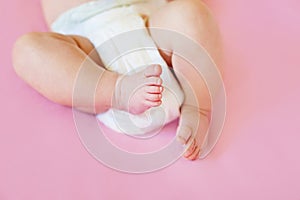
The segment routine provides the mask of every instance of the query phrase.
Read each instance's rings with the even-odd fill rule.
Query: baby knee
[[[171,11],[170,12],[175,20],[176,19],[177,22],[178,20],[184,22],[181,24],[188,24],[196,22],[204,25],[209,21],[213,18],[212,17],[211,13],[205,4],[203,3],[199,0],[181,0],[183,1],[177,0],[179,1],[174,1],[170,3],[169,7]]]
[[[17,39],[14,46],[14,50],[17,49],[15,50],[20,50],[24,47],[28,46],[32,46],[33,43],[40,37],[42,33],[34,32],[30,32],[32,33],[28,33],[24,35],[23,35]]]
[[[20,67],[24,65],[23,63],[28,59],[32,57],[33,56],[29,55],[31,52],[32,51],[28,48],[33,48],[33,47],[36,42],[38,36],[39,38],[39,33],[32,32],[34,33],[28,33],[24,35],[23,35],[17,39],[13,47],[12,55],[13,65],[14,68],[16,72],[18,72],[20,71]]]

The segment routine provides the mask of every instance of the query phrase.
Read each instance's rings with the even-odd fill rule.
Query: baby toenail
[[[154,72],[159,72],[160,70],[160,66],[159,65],[155,65],[154,70],[156,71]]]
[[[184,146],[186,146],[185,140],[180,136],[177,136],[177,141],[178,141]]]
[[[157,79],[156,83],[159,84],[161,84],[162,80],[161,82],[161,79]]]

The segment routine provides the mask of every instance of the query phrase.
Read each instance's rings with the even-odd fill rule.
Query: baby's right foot
[[[130,75],[120,75],[116,84],[114,97],[114,101],[112,107],[118,109],[127,111],[133,114],[140,114],[152,107],[155,107],[161,105],[162,92],[163,90],[162,84],[162,80],[160,77],[162,70],[161,66],[157,65],[152,65],[137,73]]]

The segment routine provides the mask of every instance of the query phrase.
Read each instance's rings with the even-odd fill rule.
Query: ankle
[[[112,107],[113,98],[115,90],[115,87],[120,76],[120,75],[116,73],[111,71],[105,70],[101,76],[96,90],[95,100],[95,104],[96,112],[98,113],[102,113],[106,111]]]
[[[195,105],[188,104],[184,103],[181,108],[181,112],[196,112],[203,116],[204,116],[208,118],[210,118],[211,114],[211,110],[210,106],[208,107],[201,107],[198,105],[195,106]]]

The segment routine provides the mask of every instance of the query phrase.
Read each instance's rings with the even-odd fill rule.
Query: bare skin
[[[30,33],[18,39],[14,47],[13,58],[14,67],[17,74],[38,91],[49,99],[60,104],[74,107],[85,112],[96,113],[104,112],[113,106],[112,101],[115,94],[126,95],[115,106],[119,109],[126,110],[135,114],[140,113],[154,106],[159,106],[161,102],[162,83],[160,78],[161,67],[156,65],[150,66],[141,72],[127,76],[122,76],[116,73],[105,70],[97,53],[93,52],[94,48],[89,39],[80,36],[64,35],[53,33]],[[168,64],[171,64],[175,71],[179,72],[185,78],[178,77],[185,94],[185,100],[181,110],[180,122],[177,131],[177,139],[184,144],[191,144],[184,156],[191,160],[197,159],[201,152],[201,147],[209,125],[209,119],[211,106],[210,97],[202,77],[195,73],[193,67],[179,57],[170,53],[174,50],[170,41],[170,48],[165,51],[161,51],[161,54]],[[214,59],[218,60],[219,48],[218,29],[209,11],[199,0],[179,0],[173,1],[150,13],[141,13],[142,16],[148,14],[148,26],[174,30],[189,36],[204,47]],[[95,107],[84,98],[80,99],[80,105],[72,105],[72,97],[73,87],[80,65],[88,55],[89,56],[85,63],[90,66],[96,66],[97,74],[101,75],[95,94]],[[42,0],[46,20],[49,26],[62,12],[89,0],[66,0],[62,1],[54,0]],[[86,75],[87,82],[95,76],[95,68],[91,67],[91,71]],[[150,31],[151,36],[159,47],[161,41]],[[125,94],[138,88],[137,92],[131,96]],[[130,85],[129,89],[121,86]],[[136,85],[131,83],[138,81]],[[201,101],[201,106],[197,104]],[[57,49],[61,50],[58,54]]]
[[[142,113],[149,108],[158,106],[161,104],[162,92],[163,91],[162,80],[159,76],[161,75],[162,71],[161,66],[151,66],[135,74],[131,75],[120,76],[116,85],[114,96],[114,100],[113,107],[121,110],[125,110],[129,112],[134,114],[138,114]],[[122,101],[119,100],[122,99]]]
[[[94,47],[87,39],[79,36],[69,36],[53,33],[32,33],[22,37],[16,42],[14,50],[14,66],[17,73],[22,78],[35,89],[49,99],[57,103],[68,106],[73,106],[80,110],[91,113],[101,113],[106,111],[114,105],[115,108],[123,110],[130,111],[135,114],[141,113],[153,106],[159,106],[161,102],[161,87],[162,82],[160,78],[161,70],[161,66],[150,66],[141,72],[127,76],[123,76],[113,72],[105,70],[98,55],[93,52]],[[77,100],[78,105],[72,105],[72,98],[73,86],[75,82],[77,73],[83,62],[89,67],[86,77],[87,84],[97,73],[101,78],[95,96],[96,101],[95,103],[96,111],[93,105],[89,105],[88,101],[82,95],[82,99]],[[114,94],[119,94],[122,90],[122,97],[113,101]],[[132,95],[123,89],[130,90],[138,90]],[[140,80],[138,85],[132,85],[133,80]],[[89,84],[82,88],[82,92],[88,90]],[[37,57],[34,59],[28,59],[28,56]],[[132,86],[128,88],[123,88],[123,85]],[[63,50],[56,54],[58,48]],[[88,59],[86,60],[87,55],[92,52]],[[121,80],[122,84],[115,84]],[[127,103],[132,101],[132,105]]]
[[[169,61],[176,72],[178,72],[182,76],[177,76],[185,94],[185,99],[181,109],[181,114],[178,128],[177,129],[177,139],[183,144],[190,144],[190,145],[184,156],[191,160],[195,160],[200,156],[203,143],[210,123],[211,105],[210,96],[204,80],[194,68],[192,65],[180,57],[169,52],[177,51],[172,45],[172,41],[166,40],[162,41],[153,33],[152,37],[159,47],[160,43],[164,43],[163,47],[169,46],[169,49],[162,53],[165,60]],[[149,27],[153,27],[173,30],[186,35],[195,41],[200,45],[205,48],[212,58],[217,64],[220,60],[220,37],[218,28],[210,12],[202,2],[197,0],[179,0],[171,2],[156,12],[151,14],[149,18]],[[198,55],[204,58],[208,55]],[[169,44],[165,43],[169,41]]]

